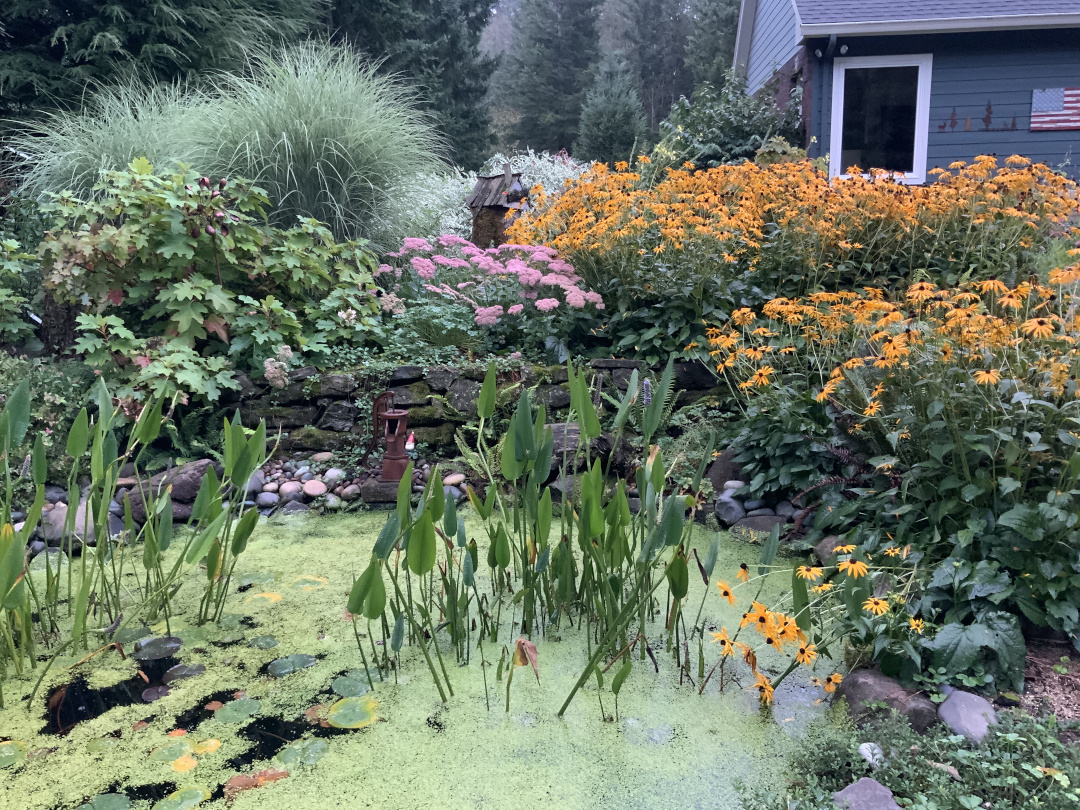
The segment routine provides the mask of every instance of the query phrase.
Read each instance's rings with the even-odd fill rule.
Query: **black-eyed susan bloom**
[[[821,578],[823,574],[823,569],[819,567],[815,567],[804,565],[798,567],[796,570],[796,575],[800,578],[808,581],[815,582]]]
[[[834,693],[842,681],[842,676],[838,673],[833,673],[825,678],[823,682],[823,687],[827,693]]]
[[[745,582],[749,581],[750,577],[750,572],[748,567],[746,563],[741,563],[736,578],[741,582]]]
[[[717,586],[722,597],[726,599],[730,605],[735,605],[736,601],[730,585],[724,581],[718,581]]]
[[[924,629],[924,620],[916,618],[911,618],[909,621],[909,629],[910,629],[917,634],[922,634]]]
[[[862,607],[866,611],[876,616],[880,616],[888,612],[889,606],[886,600],[875,597],[871,597],[864,602]]]
[[[841,561],[838,565],[838,570],[843,573],[853,578],[858,578],[868,573],[868,566],[861,561],[848,559]]]
[[[816,645],[812,644],[804,644],[799,647],[795,657],[798,663],[809,666],[813,664],[817,656]]]

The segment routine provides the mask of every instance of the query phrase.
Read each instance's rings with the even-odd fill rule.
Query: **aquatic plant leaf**
[[[398,539],[401,522],[399,513],[396,511],[391,513],[381,530],[378,538],[373,549],[373,553],[381,559],[387,559]]]
[[[160,762],[171,762],[181,757],[191,753],[193,745],[186,737],[181,737],[156,748],[150,753],[150,759]]]
[[[223,634],[217,641],[216,643],[223,646],[237,643],[245,639],[245,635],[240,631],[232,631]]]
[[[149,703],[153,702],[161,698],[167,696],[170,692],[168,685],[160,685],[147,688],[142,692],[141,697],[144,702]]]
[[[776,524],[771,531],[768,539],[763,546],[759,561],[758,573],[761,577],[768,572],[768,566],[772,565],[778,551],[780,526]]]
[[[336,728],[351,729],[359,729],[370,725],[376,721],[375,708],[377,703],[369,697],[346,697],[333,704],[329,709],[326,716],[326,720],[329,725]]]
[[[273,573],[255,571],[253,572],[248,572],[240,576],[237,580],[239,587],[247,587],[255,585],[266,585],[274,582],[276,578]]]
[[[259,513],[257,509],[253,508],[247,511],[240,520],[235,528],[231,542],[231,550],[233,555],[236,556],[240,554],[246,549],[247,543],[256,526],[259,517]]]
[[[272,677],[279,678],[308,667],[314,666],[317,662],[316,658],[307,654],[294,654],[274,660],[270,663],[267,670]]]
[[[191,772],[198,764],[198,760],[189,754],[178,758],[171,763],[171,769],[176,772],[181,773]]]
[[[66,446],[66,453],[72,457],[78,459],[85,453],[88,447],[89,429],[88,413],[85,407],[80,410],[73,423],[68,435]]]
[[[478,417],[485,420],[490,419],[493,415],[496,402],[497,388],[495,361],[492,361],[489,366],[484,379],[478,399],[477,406]]]
[[[669,564],[666,573],[671,593],[676,600],[681,600],[687,596],[689,582],[689,572],[686,558],[680,550]]]
[[[174,656],[179,650],[183,643],[181,639],[172,636],[147,638],[136,642],[134,649],[133,656],[137,661],[152,661]]]
[[[263,635],[253,638],[249,643],[250,646],[262,650],[267,650],[277,646],[279,642],[273,635]]]
[[[282,595],[278,593],[266,591],[250,595],[245,599],[245,603],[257,603],[274,604],[281,601]]]
[[[527,664],[532,665],[533,671],[539,684],[538,656],[536,647],[534,643],[524,638],[520,638],[516,640],[513,661],[515,666],[523,666]]]
[[[186,786],[178,789],[154,805],[153,810],[189,810],[211,797],[211,793],[202,787]]]
[[[237,794],[246,790],[257,788],[269,783],[289,777],[289,771],[271,768],[252,774],[239,774],[228,779],[224,786],[224,792],[226,804],[230,804]]]
[[[120,739],[113,737],[91,739],[87,744],[86,749],[88,753],[105,753],[111,751],[119,745]]]
[[[342,697],[359,697],[365,694],[369,691],[369,687],[365,674],[358,671],[351,671],[336,678],[332,683],[331,687],[334,692]]]
[[[292,767],[298,765],[314,765],[326,752],[329,748],[328,742],[321,739],[301,739],[293,742],[286,746],[274,757],[273,762],[280,765]]]
[[[218,750],[221,746],[221,741],[215,738],[211,738],[198,743],[193,746],[192,753],[197,754],[203,754],[212,753]]]
[[[192,677],[202,674],[206,671],[206,667],[201,664],[179,664],[166,671],[161,680],[166,686],[174,681]]]
[[[100,795],[79,806],[76,810],[129,810],[131,804],[127,796],[121,794],[111,793]]]
[[[20,764],[26,759],[26,743],[16,740],[11,740],[4,742],[0,742],[0,769],[10,768]]]
[[[404,613],[399,613],[396,619],[391,638],[391,648],[393,652],[397,653],[402,647],[404,635]]]
[[[306,591],[311,591],[318,590],[324,587],[328,584],[327,578],[315,575],[301,575],[293,580],[290,587]]]
[[[216,719],[224,723],[240,723],[259,712],[261,708],[261,702],[255,699],[243,698],[226,703],[215,711],[214,715]]]
[[[624,656],[624,661],[620,668],[616,673],[613,679],[611,687],[613,694],[618,695],[626,679],[630,674],[632,665],[631,660],[631,656],[628,654]]]
[[[422,575],[431,571],[435,564],[437,553],[437,544],[432,517],[429,512],[424,512],[416,523],[406,554],[406,562],[411,572],[416,575]]]

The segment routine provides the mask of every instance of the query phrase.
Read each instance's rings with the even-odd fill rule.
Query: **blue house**
[[[909,183],[926,182],[929,170],[982,154],[1023,155],[1080,178],[1080,0],[742,0],[734,65],[746,75],[750,92],[757,92],[776,76],[781,91],[799,81],[803,88],[803,113],[810,156],[828,155],[831,176],[843,175],[851,167],[886,169],[903,174]]]

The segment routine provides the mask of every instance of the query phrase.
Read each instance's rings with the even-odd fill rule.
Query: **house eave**
[[[928,34],[1033,29],[1066,28],[1080,28],[1080,13],[1072,14],[991,16],[993,17],[910,20],[889,20],[858,22],[824,23],[804,23],[800,25],[800,36],[804,39],[837,36]]]

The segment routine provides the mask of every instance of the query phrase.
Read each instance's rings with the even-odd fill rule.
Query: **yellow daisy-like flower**
[[[909,628],[916,633],[921,635],[924,629],[924,620],[920,619],[912,618],[909,621]]]
[[[811,589],[813,593],[824,593],[834,588],[834,584],[830,582],[825,582],[821,584],[816,586]]]
[[[881,403],[876,400],[871,400],[868,404],[864,411],[864,415],[870,417],[874,416],[881,411],[882,407]]]
[[[891,546],[884,549],[883,552],[886,556],[892,557],[896,557],[900,555],[902,551],[897,547]]]
[[[848,559],[840,562],[838,566],[839,571],[853,578],[857,578],[868,574],[868,566],[861,561]]]
[[[821,578],[823,574],[823,569],[819,567],[815,567],[804,565],[798,567],[796,570],[796,574],[799,578],[810,581],[815,581]]]
[[[726,628],[722,628],[720,633],[711,633],[713,643],[718,643],[721,648],[721,655],[724,656],[730,655],[734,648],[733,644],[727,633]]]
[[[855,550],[856,546],[852,544],[848,545],[843,545],[834,547],[833,552],[835,554],[845,554],[853,552]]]
[[[974,377],[976,383],[983,385],[996,385],[1001,379],[1001,373],[996,369],[990,369],[986,370],[979,370],[975,372]]]
[[[876,616],[884,615],[889,609],[888,601],[873,597],[866,600],[863,604],[862,608]]]
[[[759,698],[762,703],[767,705],[772,703],[774,690],[770,680],[762,674],[757,673],[755,685],[750,688],[758,690]]]
[[[1051,337],[1055,331],[1054,325],[1052,321],[1046,318],[1032,318],[1021,324],[1021,330],[1030,337],[1038,338],[1042,339]]]
[[[825,678],[823,684],[824,688],[827,693],[834,693],[842,681],[842,676],[838,673],[834,673]]]
[[[812,665],[817,656],[816,649],[816,645],[810,644],[799,647],[795,657],[797,662],[808,666]]]
[[[742,563],[737,573],[736,578],[740,581],[746,583],[750,578],[750,572],[748,567],[746,563]]]
[[[731,586],[727,583],[723,581],[718,581],[717,585],[722,597],[726,599],[730,605],[735,605],[736,600],[732,592]]]

